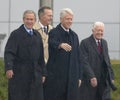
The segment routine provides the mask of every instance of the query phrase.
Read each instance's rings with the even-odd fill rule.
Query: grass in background
[[[115,76],[115,85],[116,85],[118,89],[117,90],[112,92],[112,100],[120,100],[120,64],[114,64],[113,67],[114,72]]]
[[[118,65],[119,64],[120,66],[120,60],[111,60],[111,63],[114,65]]]
[[[113,68],[115,75],[115,84],[117,87],[118,88],[117,91],[111,92],[112,94],[112,100],[120,100],[120,60],[116,61],[118,60],[112,60],[111,62],[113,66]],[[4,66],[3,61],[4,60],[0,59],[0,100],[7,100],[7,80],[5,76],[4,70]]]
[[[0,100],[7,100],[7,80],[5,76],[4,68],[4,64],[2,59],[0,59]]]

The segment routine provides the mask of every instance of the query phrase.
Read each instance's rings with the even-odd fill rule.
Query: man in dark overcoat
[[[44,59],[43,46],[42,40],[40,34],[32,28],[36,20],[36,16],[34,12],[30,10],[28,10],[24,12],[23,16],[23,20],[24,24],[22,25],[17,29],[11,33],[6,45],[5,50],[4,57],[5,65],[5,69],[6,75],[9,80],[8,81],[8,100],[43,100],[43,85],[42,85],[45,79],[46,73],[46,71]]]
[[[80,74],[79,57],[79,42],[78,37],[76,33],[70,29],[71,24],[72,24],[73,17],[73,13],[70,8],[65,8],[61,11],[60,16],[60,22],[61,22],[57,27],[50,31],[49,36],[49,41],[48,39],[49,47],[49,57],[48,62],[46,68],[47,66],[48,75],[44,84],[44,94],[45,100],[78,100],[78,88],[81,82]]]
[[[111,100],[110,91],[110,85],[113,84],[114,80],[114,76],[112,68],[110,62],[110,60],[108,52],[108,48],[106,40],[103,39],[104,27],[104,23],[102,22],[95,22],[92,30],[93,34],[89,37],[81,41],[80,47],[80,51],[81,65],[83,69],[83,80],[81,86],[79,96],[80,94],[80,100]]]

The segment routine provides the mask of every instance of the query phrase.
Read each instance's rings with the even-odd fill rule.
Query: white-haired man
[[[48,62],[46,67],[47,67],[48,72],[48,76],[44,85],[44,94],[45,100],[78,100],[78,87],[80,86],[81,82],[80,70],[79,59],[79,42],[77,34],[70,28],[72,24],[73,18],[73,14],[72,10],[68,8],[63,8],[60,14],[60,24],[55,28],[50,31],[49,36],[48,45],[49,43],[49,57]]]
[[[83,69],[83,84],[81,85],[80,92],[80,100],[82,97],[82,100],[111,100],[110,91],[110,87],[111,85],[114,90],[113,84],[114,76],[112,68],[110,62],[110,60],[108,52],[108,48],[106,40],[103,39],[104,31],[104,23],[102,22],[95,22],[93,25],[92,32],[93,34],[89,37],[81,41],[80,48],[80,53],[81,65]]]

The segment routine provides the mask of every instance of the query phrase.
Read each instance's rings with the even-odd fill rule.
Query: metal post
[[[40,0],[40,7],[44,6],[48,6],[52,8],[53,8],[53,0]]]
[[[10,34],[11,29],[10,31],[11,23],[11,0],[9,0],[9,5],[8,9],[9,13],[8,22],[8,37]]]

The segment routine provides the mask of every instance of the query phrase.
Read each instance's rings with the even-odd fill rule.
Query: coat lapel
[[[34,30],[35,29],[40,33],[43,40],[43,42],[47,40],[48,39],[48,35],[44,32],[42,28],[38,22],[36,22],[34,26]]]
[[[104,42],[102,38],[101,42],[102,44],[102,51],[103,55],[106,55],[106,50],[105,49],[106,47]]]
[[[96,42],[93,36],[93,34],[90,38],[91,44],[94,49],[92,49],[96,51],[94,52],[97,52],[99,55],[99,51],[98,51]]]

